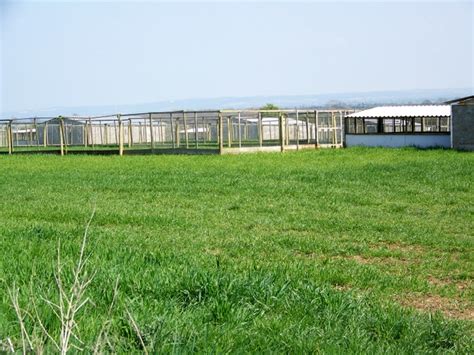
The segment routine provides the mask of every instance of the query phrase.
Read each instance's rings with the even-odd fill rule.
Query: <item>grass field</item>
[[[74,339],[75,344],[90,351],[97,345],[100,350],[121,352],[142,350],[174,352],[390,352],[473,352],[474,278],[474,154],[443,150],[391,150],[363,148],[233,156],[67,156],[0,156],[0,340],[4,350],[8,341],[17,349],[21,349],[21,330],[8,291],[19,286],[18,302],[24,312],[25,328],[37,347],[53,350],[53,341],[45,336],[37,317],[55,340],[61,326],[45,300],[58,302],[57,289],[54,276],[59,238],[64,269],[69,270],[77,259],[85,226],[95,204],[96,212],[91,224],[86,252],[91,255],[86,266],[89,273],[97,272],[85,294],[91,299],[77,315],[77,333],[83,344]],[[114,286],[118,277],[118,285],[114,302]]]

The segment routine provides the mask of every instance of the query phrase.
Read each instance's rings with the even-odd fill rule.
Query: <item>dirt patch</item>
[[[352,287],[346,284],[344,285],[335,285],[333,286],[335,290],[342,292],[344,292],[352,290]]]
[[[347,255],[343,256],[337,256],[333,259],[339,259],[352,260],[360,264],[369,265],[405,265],[409,263],[409,260],[405,258],[399,258],[388,256],[373,256],[351,255]]]
[[[462,291],[468,289],[472,287],[472,281],[470,280],[455,280],[448,278],[442,279],[429,275],[428,277],[428,281],[431,285],[439,287],[445,287],[454,286],[457,290]]]
[[[407,253],[411,253],[420,254],[426,252],[425,248],[423,246],[419,245],[406,244],[399,242],[381,242],[373,244],[373,246],[379,248],[384,248],[393,251]]]
[[[314,259],[317,258],[321,257],[321,255],[313,252],[297,250],[293,252],[295,253],[294,254],[299,257],[310,258]]]
[[[370,264],[374,262],[374,260],[370,260],[373,258],[369,258],[359,255],[348,255],[350,256],[345,256],[343,257],[344,259],[356,261],[357,263],[364,264]]]
[[[474,320],[474,305],[470,304],[465,301],[448,298],[430,294],[426,295],[422,294],[406,294],[408,295],[396,297],[397,302],[403,306],[415,309],[419,311],[432,313],[438,311],[448,317],[452,318],[470,320]]]
[[[218,256],[222,254],[222,250],[218,248],[208,248],[204,250],[206,252],[204,253],[210,254],[216,256]]]

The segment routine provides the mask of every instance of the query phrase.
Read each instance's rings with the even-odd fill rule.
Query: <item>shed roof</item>
[[[447,104],[474,104],[474,95],[470,95],[470,96],[463,97],[448,101],[444,102]]]
[[[406,106],[385,106],[377,107],[362,111],[357,112],[346,116],[352,118],[384,118],[407,117],[440,117],[451,116],[451,109],[450,105],[408,105]]]

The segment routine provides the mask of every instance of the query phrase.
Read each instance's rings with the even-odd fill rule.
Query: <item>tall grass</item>
[[[27,314],[37,314],[51,337],[39,337],[43,351],[57,350],[52,339],[60,339],[61,322],[43,299],[51,300],[58,296],[55,278],[57,241],[61,238],[61,259],[70,266],[75,263],[83,238],[83,226],[90,213],[90,199],[96,197],[96,212],[87,245],[89,249],[88,268],[96,275],[87,288],[88,301],[76,319],[79,347],[91,352],[115,351],[296,352],[472,352],[472,283],[474,154],[440,150],[417,150],[349,149],[307,152],[237,156],[58,157],[52,156],[0,157],[0,271],[0,339],[5,350],[22,347],[22,328],[6,289],[17,286],[17,303]],[[42,334],[40,325],[23,316],[26,334]]]

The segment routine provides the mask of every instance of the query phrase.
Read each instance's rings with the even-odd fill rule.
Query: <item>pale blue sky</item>
[[[173,3],[124,1],[116,3],[91,1],[55,2],[28,1],[20,3],[0,0],[1,43],[0,64],[1,103],[0,112],[44,107],[116,104],[130,104],[173,99],[265,95],[293,95],[390,90],[473,87],[473,2],[347,2],[209,3]]]

